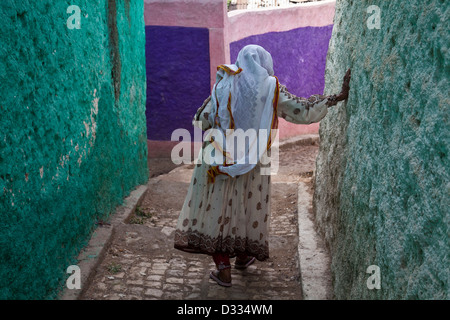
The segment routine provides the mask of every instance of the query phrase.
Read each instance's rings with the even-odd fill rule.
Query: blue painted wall
[[[206,97],[210,95],[210,85],[209,30],[204,28],[158,26],[146,26],[147,99],[146,111],[147,121],[147,139],[152,140],[170,140],[173,130],[180,128],[185,128],[193,134],[193,129],[191,124],[193,116]],[[275,72],[281,83],[285,84],[292,93],[302,96],[306,96],[323,93],[326,55],[333,25],[322,27],[311,27],[299,28],[283,32],[272,32],[248,37],[230,44],[230,52],[231,62],[234,63],[240,50],[247,44],[258,44],[264,47],[272,54]]]
[[[328,49],[328,44],[331,36],[333,25],[321,27],[305,27],[282,32],[272,32],[248,37],[230,44],[230,55],[232,63],[234,63],[240,50],[246,45],[251,44],[256,44],[261,46],[271,53],[274,63],[274,68],[275,74],[279,79],[282,84],[286,85],[290,92],[300,96],[309,96],[313,94],[322,94],[324,87],[324,79],[326,58]]]
[[[175,129],[182,128],[188,129],[193,135],[192,119],[196,111],[210,94],[210,70],[209,47],[209,30],[205,28],[175,27],[160,26],[146,26],[146,52],[147,74],[147,102],[146,106],[147,126],[147,136],[149,140],[170,140],[172,133]]]

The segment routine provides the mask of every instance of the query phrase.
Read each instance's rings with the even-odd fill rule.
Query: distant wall
[[[436,0],[387,1],[375,0],[371,1],[337,1],[336,16],[327,60],[325,93],[339,91],[346,68],[352,68],[351,90],[348,101],[332,108],[320,125],[320,149],[317,161],[314,202],[316,220],[331,250],[335,296],[339,299],[449,299],[449,209],[450,205],[449,152],[450,143],[448,118],[450,101],[448,94],[450,70],[449,32],[450,10],[448,2]],[[370,275],[366,271],[371,264],[380,267],[380,289],[369,290],[366,283]],[[370,5],[376,5],[380,13],[380,29],[368,29],[367,22],[375,25],[373,9],[367,10]]]
[[[302,4],[297,6],[267,9],[243,10],[232,11],[229,15],[229,23],[227,32],[231,61],[234,63],[241,48],[248,44],[257,44],[262,46],[270,52],[273,58],[275,74],[281,83],[285,85],[294,94],[304,97],[308,97],[313,94],[323,94],[326,56],[333,26],[333,22],[335,1],[321,1],[319,2]],[[279,138],[283,139],[301,134],[318,133],[319,124],[303,125],[293,124],[279,118]]]
[[[331,36],[332,29],[332,25],[322,27],[308,27],[298,28],[282,32],[272,32],[250,36],[230,44],[231,61],[235,61],[240,50],[245,46],[249,44],[259,44],[271,53],[274,63],[274,69],[280,82],[287,86],[290,92],[300,96],[307,97],[314,94],[322,94],[324,86],[325,63],[328,47],[328,43]]]
[[[148,48],[147,53],[148,71],[148,95],[147,104],[148,136],[151,145],[150,156],[158,156],[169,153],[173,143],[169,142],[172,133],[175,129],[184,128],[192,131],[191,120],[197,109],[209,94],[214,83],[217,66],[224,63],[234,63],[238,52],[245,44],[254,43],[264,46],[273,55],[276,75],[294,93],[301,95],[319,94],[323,92],[326,51],[331,34],[334,11],[334,1],[307,4],[295,7],[255,10],[238,10],[227,13],[225,0],[194,0],[176,1],[146,0],[145,14]],[[318,132],[318,124],[307,126],[289,124],[280,118],[280,137],[283,138],[303,133]],[[159,68],[170,65],[174,72],[168,73]],[[196,66],[195,70],[185,71],[187,66]],[[173,36],[162,36],[172,31]],[[181,79],[178,69],[184,72]],[[155,69],[152,65],[158,65],[159,69]],[[168,141],[167,145],[160,141]]]
[[[173,131],[177,128],[187,128],[193,135],[192,119],[197,109],[210,94],[209,86],[210,82],[209,34],[208,29],[203,28],[162,26],[146,26],[147,90],[147,136],[149,140],[170,140]]]
[[[0,37],[0,72],[1,78],[0,129],[0,299],[40,299],[55,298],[58,290],[63,286],[67,267],[77,263],[76,258],[99,219],[105,219],[135,186],[147,182],[147,159],[145,113],[145,41],[143,11],[143,2],[127,0],[80,0],[76,2],[81,11],[81,29],[68,29],[67,20],[73,13],[66,13],[73,1],[37,1],[1,1],[2,30]]]
[[[146,48],[148,88],[146,114],[150,156],[165,156],[170,155],[171,148],[175,143],[170,142],[172,133],[176,129],[182,128],[187,129],[193,136],[192,118],[205,99],[210,95],[211,73],[211,66],[223,63],[224,29],[224,18],[226,14],[226,3],[222,0],[185,0],[181,1],[145,0],[145,19],[147,44]]]

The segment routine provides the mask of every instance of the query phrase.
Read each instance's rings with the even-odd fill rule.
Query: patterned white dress
[[[195,167],[186,198],[178,219],[175,235],[174,247],[187,252],[210,254],[219,253],[226,253],[233,257],[240,254],[245,254],[256,257],[260,261],[266,260],[269,256],[268,234],[270,219],[270,204],[271,200],[270,175],[261,175],[262,164],[258,164],[254,169],[243,175],[234,178],[223,175],[217,176],[214,183],[208,183],[208,177],[207,172],[210,166],[203,162]],[[280,85],[280,91],[277,110],[277,115],[292,123],[307,124],[318,122],[327,114],[327,107],[328,97],[320,95],[313,95],[308,99],[297,97],[289,93],[284,85]],[[212,106],[208,97],[193,119],[201,122],[201,129],[206,130],[211,127],[207,119]],[[202,153],[209,142],[204,142]]]

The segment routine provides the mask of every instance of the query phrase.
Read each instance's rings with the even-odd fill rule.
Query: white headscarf
[[[278,123],[276,112],[279,86],[278,79],[274,76],[272,56],[263,48],[256,45],[247,45],[239,52],[235,65],[219,65],[211,97],[212,111],[209,116],[209,120],[212,125],[213,129],[205,139],[214,140],[212,145],[220,155],[228,155],[226,164],[213,165],[208,173],[212,181],[219,174],[224,174],[233,177],[244,174],[252,170],[259,161],[266,150],[270,148],[273,139],[271,135],[272,129],[277,129]],[[241,130],[250,134],[253,128],[254,135],[249,136],[248,144],[245,148],[240,147],[241,152],[232,152],[236,147],[232,148],[231,143],[234,138],[227,129],[234,129],[236,134]]]

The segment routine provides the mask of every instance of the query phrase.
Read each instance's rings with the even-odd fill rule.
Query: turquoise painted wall
[[[320,130],[321,143],[317,163],[315,183],[314,206],[317,223],[331,251],[335,297],[339,299],[449,299],[449,212],[450,202],[449,155],[450,139],[449,135],[450,15],[450,1],[431,0],[391,1],[379,0],[363,1],[337,1],[334,27],[327,59],[325,93],[330,94],[339,92],[345,70],[352,67],[351,89],[348,101],[333,108],[321,123]],[[366,283],[371,274],[365,272],[371,264],[380,267],[380,289],[369,289]],[[380,11],[367,10],[372,5],[376,5]],[[380,15],[378,30],[376,16],[378,11]]]
[[[0,18],[2,25],[0,36],[0,74],[1,78],[0,125],[0,299],[52,299],[64,284],[66,268],[75,263],[79,251],[86,243],[98,219],[105,219],[133,188],[147,181],[147,157],[145,111],[146,91],[145,64],[145,39],[143,1],[119,0],[53,0],[27,1],[5,0],[0,2]],[[81,10],[81,29],[67,28],[67,20],[74,12],[66,13],[69,5],[77,5]]]

